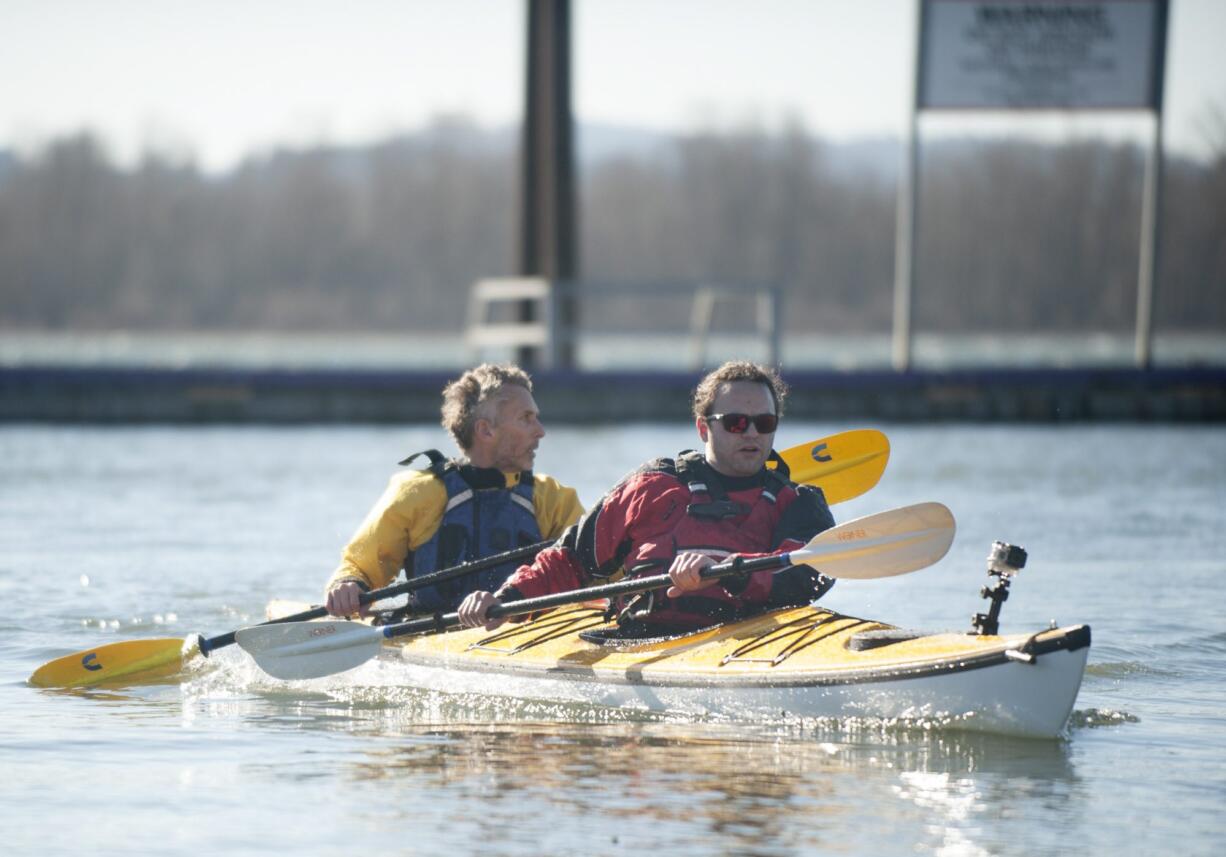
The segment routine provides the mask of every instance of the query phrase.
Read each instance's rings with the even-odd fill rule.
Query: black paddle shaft
[[[473,561],[385,587],[365,592],[360,595],[359,602],[364,605],[487,569],[505,563],[533,557],[553,542],[544,541]],[[212,651],[235,643],[237,630],[199,641],[199,651],[207,657]],[[326,607],[317,606],[305,611],[259,624],[267,625],[310,620],[328,616]]]
[[[653,590],[672,584],[669,574],[627,579],[615,583],[494,605],[486,613],[487,620],[518,615],[604,598],[610,598]],[[748,559],[739,557],[724,563],[707,567],[700,572],[702,579],[713,580],[741,573],[780,569],[791,565],[790,557],[787,553]],[[438,614],[383,627],[383,635],[388,638],[421,633],[441,632],[460,624],[457,612]]]

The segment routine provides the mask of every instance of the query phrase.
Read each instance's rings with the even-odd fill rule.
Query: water
[[[921,500],[941,500],[957,515],[960,533],[948,558],[929,570],[890,580],[840,583],[826,600],[835,608],[909,627],[968,629],[993,539],[1023,544],[1031,556],[1002,612],[1005,632],[1086,621],[1095,632],[1088,671],[1067,739],[1041,742],[962,734],[924,724],[864,722],[709,722],[579,706],[496,702],[473,696],[428,694],[399,686],[395,663],[374,662],[342,676],[292,686],[264,677],[232,646],[198,667],[183,683],[73,692],[32,689],[24,681],[41,662],[104,641],[226,631],[257,620],[273,595],[313,601],[349,535],[404,454],[443,443],[438,428],[105,428],[0,426],[0,592],[10,607],[0,625],[0,809],[5,853],[165,855],[376,852],[416,855],[676,852],[690,854],[854,854],[1220,853],[1226,790],[1226,600],[1222,596],[1226,559],[1226,433],[1217,427],[882,426],[894,444],[891,464],[876,490],[835,508],[838,521]],[[620,430],[552,427],[538,466],[575,484],[587,504],[643,458],[694,444],[687,427],[643,426]],[[852,426],[785,423],[778,441],[789,446]]]

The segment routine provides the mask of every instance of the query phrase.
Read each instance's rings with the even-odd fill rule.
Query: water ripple
[[[1179,671],[1156,666],[1152,663],[1146,663],[1138,661],[1122,661],[1118,662],[1096,663],[1087,664],[1086,675],[1097,678],[1116,679],[1144,676],[1165,677],[1174,677],[1179,675]]]
[[[1140,723],[1140,718],[1127,712],[1109,709],[1090,708],[1076,710],[1071,714],[1069,722],[1069,729],[1071,730],[1118,726],[1123,724]]]

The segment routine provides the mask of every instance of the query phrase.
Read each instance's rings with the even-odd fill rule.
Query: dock
[[[437,420],[443,385],[457,373],[438,370],[354,369],[135,368],[26,365],[0,367],[0,422],[143,424],[246,423],[259,424],[432,423]],[[1009,368],[896,371],[884,370],[808,370],[783,373],[791,388],[788,416],[808,420],[916,422],[928,421],[1037,422],[1119,421],[1204,423],[1226,421],[1226,367],[1147,369],[1120,368],[1064,369]],[[539,371],[534,374],[536,398],[547,421],[559,424],[604,424],[622,421],[663,422],[689,418],[689,397],[700,373],[677,371]]]

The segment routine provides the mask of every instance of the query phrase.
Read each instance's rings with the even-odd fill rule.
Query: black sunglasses
[[[730,413],[726,414],[713,414],[703,418],[708,421],[717,419],[726,431],[733,434],[745,433],[751,422],[759,433],[766,434],[774,432],[778,424],[778,415],[771,413],[765,413],[754,415],[739,413]]]

